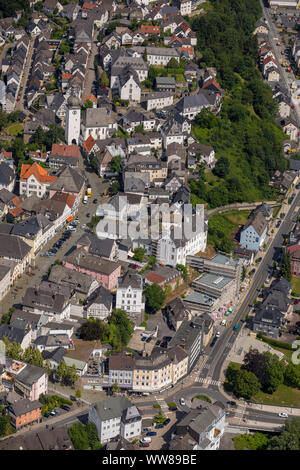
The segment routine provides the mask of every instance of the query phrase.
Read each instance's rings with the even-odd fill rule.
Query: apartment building
[[[106,443],[118,436],[128,439],[136,438],[141,435],[142,418],[137,407],[130,402],[127,398],[121,397],[117,397],[97,402],[89,407],[88,421],[94,423],[97,429],[100,443]]]

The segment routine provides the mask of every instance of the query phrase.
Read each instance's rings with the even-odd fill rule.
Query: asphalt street
[[[231,323],[218,340],[211,354],[208,358],[205,364],[205,368],[200,372],[200,377],[205,378],[210,377],[214,380],[219,381],[222,366],[239,333],[241,326],[241,322],[249,312],[252,304],[267,276],[268,270],[272,265],[273,258],[277,250],[281,249],[283,238],[283,234],[287,234],[291,230],[294,223],[292,219],[292,215],[296,207],[300,201],[300,195],[298,193],[290,207],[280,227],[263,259],[258,267],[250,285],[248,292],[245,298]],[[237,333],[233,330],[234,324],[239,324],[240,327]]]

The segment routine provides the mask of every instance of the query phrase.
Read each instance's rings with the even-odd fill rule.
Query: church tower
[[[80,129],[81,107],[79,98],[75,94],[73,90],[69,98],[68,97],[66,116],[66,120],[65,133],[67,144],[70,145],[74,144],[77,145],[79,144]]]

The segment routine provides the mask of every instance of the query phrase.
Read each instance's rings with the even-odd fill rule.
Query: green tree
[[[160,309],[163,305],[165,301],[165,294],[162,288],[156,284],[152,284],[145,289],[146,308],[149,313],[154,313]]]
[[[111,388],[113,394],[116,393],[118,393],[120,390],[120,388],[117,382],[114,382]]]
[[[294,417],[286,420],[281,433],[279,436],[275,436],[270,439],[269,444],[267,448],[269,450],[300,450],[300,417]]]
[[[246,371],[248,370],[241,369],[237,374],[233,390],[236,396],[240,396],[249,399],[258,393],[261,388],[261,386],[256,376],[251,372]]]
[[[178,269],[182,272],[182,276],[185,282],[186,281],[187,281],[188,276],[188,272],[187,267],[181,264],[177,264],[176,267]]]
[[[83,323],[81,327],[81,338],[88,341],[97,340],[101,338],[102,329],[101,327],[101,323],[98,321],[90,322],[92,321],[88,321],[84,323]]]
[[[290,282],[292,278],[291,271],[291,256],[289,252],[286,252],[283,258],[282,264],[280,270],[280,275]]]
[[[141,247],[138,247],[133,250],[134,255],[133,258],[133,259],[137,261],[142,262],[144,261],[145,255],[147,251],[147,250]]]
[[[84,106],[86,109],[90,109],[93,108],[93,102],[90,100],[86,100],[84,104]]]
[[[111,172],[113,172],[120,173],[121,169],[121,156],[116,156],[114,157],[113,157],[110,164],[110,168]]]
[[[89,441],[87,433],[85,428],[82,423],[77,422],[68,428],[68,433],[71,440],[76,451],[77,450],[88,450],[89,448]]]
[[[103,71],[100,76],[100,81],[101,87],[106,88],[109,86],[109,81],[107,73],[104,71]]]
[[[225,178],[229,173],[230,167],[230,163],[227,157],[221,157],[217,162],[213,170],[213,173],[217,176],[221,178]]]

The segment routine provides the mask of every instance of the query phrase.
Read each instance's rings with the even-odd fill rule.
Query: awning
[[[72,214],[71,216],[70,216],[65,220],[68,222],[70,222],[73,218]]]

